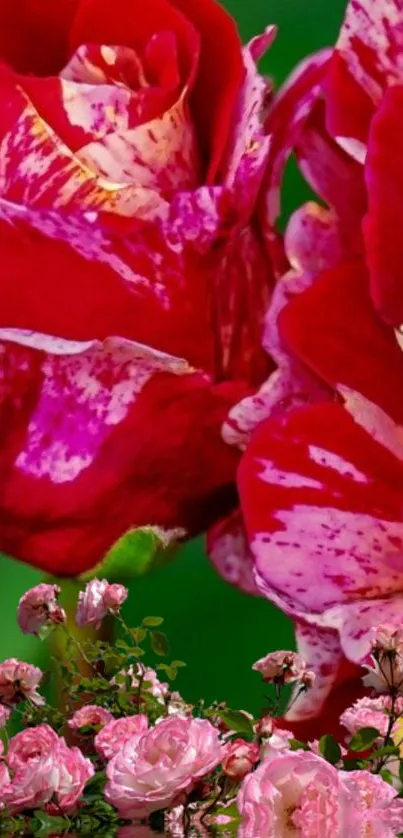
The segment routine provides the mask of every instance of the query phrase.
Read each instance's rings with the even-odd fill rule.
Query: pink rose
[[[241,739],[236,739],[227,744],[224,757],[222,761],[223,772],[229,777],[236,779],[241,779],[247,775],[254,767],[259,760],[260,751],[258,743],[251,743]]]
[[[238,834],[239,838],[262,838],[266,836],[285,838],[292,834],[327,836],[339,836],[346,835],[344,828],[349,812],[348,808],[351,796],[344,787],[336,769],[324,760],[308,752],[298,751],[279,755],[263,762],[256,771],[248,775],[243,782],[238,798],[238,807],[243,820]]]
[[[195,781],[203,777],[213,770],[221,761],[223,752],[216,729],[207,720],[193,719],[175,716],[164,719],[140,738],[129,739],[108,764],[107,771],[108,782],[105,789],[105,795],[108,801],[117,808],[121,816],[127,818],[145,817],[154,811],[172,806],[177,803],[190,791]]]
[[[4,790],[4,799],[10,814],[15,814],[37,807],[46,807],[50,812],[62,810],[67,813],[71,812],[77,804],[88,781],[94,775],[94,769],[90,761],[84,757],[78,748],[69,748],[63,739],[57,737],[53,747],[47,752],[37,758],[29,759],[18,767],[10,783]]]
[[[131,667],[128,671],[128,674],[133,674],[132,685],[134,689],[138,688],[140,677],[144,684],[150,685],[143,688],[151,693],[161,704],[165,704],[164,700],[169,691],[169,684],[160,681],[155,670],[138,663],[135,668]]]
[[[403,800],[396,798],[396,790],[379,776],[363,770],[350,772],[339,772],[345,786],[353,794],[354,802],[351,812],[352,835],[364,835],[370,838],[393,838],[403,831]]]
[[[306,671],[306,663],[300,656],[293,652],[285,651],[277,651],[269,654],[255,663],[252,668],[257,671],[262,675],[264,681],[269,683],[271,682],[279,684],[292,683],[301,679]]]
[[[128,596],[128,590],[122,585],[114,584],[110,584],[105,580],[92,579],[86,586],[84,590],[80,592],[76,616],[76,621],[78,626],[83,627],[89,625],[94,625],[97,629],[100,625],[102,620],[109,612],[117,614],[121,606]]]
[[[61,591],[60,587],[56,585],[51,585],[42,583],[27,591],[20,599],[17,614],[18,623],[24,634],[38,634],[40,629],[46,625],[64,623],[66,620],[66,615],[64,610],[58,603],[58,598]]]
[[[43,724],[35,727],[28,728],[18,733],[10,740],[7,755],[7,762],[10,768],[15,772],[24,767],[30,761],[34,759],[39,760],[47,757],[53,751],[59,740],[59,738],[53,729],[47,724]]]
[[[272,735],[263,743],[261,750],[262,757],[266,759],[272,756],[275,756],[280,753],[290,750],[290,741],[295,738],[293,733],[288,730],[276,727],[273,731]]]
[[[365,697],[356,701],[353,705],[345,710],[340,717],[340,721],[350,734],[354,734],[359,729],[365,727],[372,727],[378,729],[382,737],[386,736],[391,708],[391,698],[388,696],[382,696],[375,698]],[[395,712],[399,714],[403,712],[403,699],[399,698],[395,703]]]
[[[0,664],[0,701],[8,705],[12,705],[26,699],[32,703],[38,705],[44,704],[45,700],[37,693],[37,688],[42,678],[42,673],[40,669],[36,667],[16,659],[8,659]]]
[[[145,715],[140,714],[109,721],[97,734],[94,741],[95,747],[98,753],[106,760],[110,759],[116,754],[117,748],[121,749],[129,739],[133,741],[136,737],[140,737],[148,730],[148,720]]]
[[[77,710],[68,722],[69,727],[75,730],[88,726],[95,727],[99,726],[103,727],[115,719],[113,716],[107,709],[94,705],[87,705]]]

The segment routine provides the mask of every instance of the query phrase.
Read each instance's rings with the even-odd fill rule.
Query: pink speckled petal
[[[319,629],[315,626],[302,622],[296,622],[296,638],[298,652],[306,662],[309,670],[315,671],[316,678],[312,687],[307,691],[295,698],[286,714],[286,722],[301,722],[319,714],[329,694],[337,682],[339,672],[344,658],[338,633],[333,630]]]
[[[381,598],[401,593],[401,578],[399,564],[403,541],[403,523],[401,513],[401,486],[403,464],[355,423],[341,406],[324,404],[297,411],[280,421],[269,420],[254,435],[240,466],[239,483],[243,510],[257,569],[267,587],[282,595],[291,610],[298,614],[319,615],[337,605]]]
[[[231,516],[219,522],[210,529],[207,535],[207,552],[213,565],[219,574],[225,581],[248,594],[260,596],[260,592],[256,585],[253,572],[254,560],[249,547],[242,517],[241,510],[236,510]]]
[[[232,384],[211,385],[207,378],[191,369],[185,361],[116,337],[82,346],[41,335],[14,332],[0,347],[0,418],[3,431],[0,449],[1,494],[0,499],[0,549],[48,571],[73,576],[98,563],[115,541],[131,528],[151,526],[188,533],[203,530],[216,518],[221,502],[223,515],[229,509],[226,494],[234,478],[238,457],[220,440],[220,426],[230,404],[239,397],[240,387]],[[168,483],[173,488],[168,494],[164,488]]]

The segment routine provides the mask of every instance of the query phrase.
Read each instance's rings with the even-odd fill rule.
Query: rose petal
[[[292,300],[280,317],[280,327],[282,336],[290,350],[327,383],[342,392],[344,386],[361,394],[379,407],[399,424],[403,424],[403,404],[400,397],[401,383],[403,379],[403,355],[396,341],[392,330],[386,327],[374,312],[369,293],[367,272],[364,264],[359,261],[353,261],[341,265],[319,277],[312,287]]]
[[[403,78],[403,34],[401,24],[403,8],[402,0],[378,0],[374,3],[370,0],[350,0],[337,45],[337,50],[330,66],[326,87],[327,98],[329,107],[328,124],[330,132],[342,144],[349,143],[351,138],[365,145],[367,140],[370,123],[374,112],[374,105],[378,104],[387,86],[401,82]]]
[[[121,340],[113,339],[71,355],[52,354],[15,343],[2,344],[2,396],[0,404],[3,433],[0,457],[0,469],[3,476],[0,504],[0,549],[53,573],[75,575],[94,565],[126,530],[153,524],[169,529],[184,528],[187,532],[203,530],[217,515],[219,508],[224,516],[234,501],[232,487],[238,456],[220,440],[220,427],[230,404],[240,396],[240,386],[223,384],[213,388],[205,378],[191,371],[185,362]],[[164,486],[176,487],[167,495]]]
[[[56,3],[51,0],[17,0],[11,3],[7,0],[0,1],[0,58],[22,73],[40,76],[48,76],[56,74],[65,62],[68,52],[68,34],[79,0],[60,0]]]
[[[400,231],[402,206],[403,169],[395,140],[402,128],[403,87],[395,86],[387,92],[372,123],[369,142],[366,172],[366,176],[369,198],[369,209],[364,228],[367,256],[371,279],[371,289],[375,305],[388,322],[399,327],[403,322],[403,285],[401,277],[401,261],[403,253]]]
[[[241,90],[245,74],[240,37],[234,20],[216,0],[171,0],[173,4],[192,22],[201,39],[201,48],[200,63],[192,98],[192,112],[197,130],[197,134],[206,162],[206,183],[212,183],[218,179],[224,154],[227,146],[232,122]]]
[[[248,594],[260,596],[260,593],[256,585],[253,574],[254,560],[250,550],[245,530],[241,510],[236,510],[232,515],[216,524],[209,530],[207,537],[207,553],[214,567],[222,578],[230,584]]]
[[[280,214],[280,189],[285,165],[293,149],[297,144],[299,135],[321,92],[321,86],[330,54],[330,50],[325,50],[303,62],[290,77],[274,99],[265,126],[266,132],[272,139],[266,177],[262,217],[263,230],[270,251],[273,245],[274,226]]]

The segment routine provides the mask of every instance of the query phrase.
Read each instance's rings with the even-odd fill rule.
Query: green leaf
[[[182,668],[187,666],[187,664],[185,662],[176,660],[172,662],[172,666],[178,669],[178,668]]]
[[[230,730],[240,734],[243,736],[252,737],[254,734],[253,723],[243,712],[227,709],[225,710],[215,711],[214,715],[218,715],[219,717]]]
[[[149,617],[145,617],[142,622],[144,626],[149,627],[157,627],[163,624],[164,620],[164,619],[160,617],[156,617],[150,616]]]
[[[320,754],[324,757],[324,759],[333,765],[337,764],[341,758],[341,749],[339,745],[334,737],[330,735],[326,735],[321,737],[319,741],[319,750]]]
[[[38,823],[38,826],[35,830],[35,836],[46,836],[60,832],[64,833],[68,827],[68,821],[62,817],[58,816],[52,816],[40,810],[34,812],[35,819]]]
[[[145,639],[147,635],[147,633],[146,629],[142,627],[139,627],[136,629],[131,630],[131,635],[133,638],[136,644],[138,644],[142,643]]]
[[[381,736],[380,731],[373,727],[364,727],[356,732],[352,738],[348,748],[355,752],[362,752],[370,749]]]
[[[354,771],[358,770],[362,767],[362,763],[359,760],[355,759],[343,759],[343,769],[346,771]]]
[[[166,637],[163,633],[159,632],[151,632],[150,637],[151,647],[154,653],[159,656],[164,657],[169,653],[169,646],[168,641]]]
[[[85,581],[97,577],[106,578],[111,582],[120,582],[142,576],[170,562],[174,558],[176,543],[174,538],[175,533],[165,535],[163,531],[152,527],[128,530],[113,546],[100,564],[80,578]],[[178,530],[177,539],[182,535]]]
[[[289,747],[291,751],[295,751],[299,750],[310,751],[310,750],[309,746],[305,743],[297,739],[292,739],[290,740],[289,741]]]

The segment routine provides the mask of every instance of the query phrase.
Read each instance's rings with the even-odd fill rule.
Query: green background
[[[133,622],[148,614],[164,616],[174,658],[187,661],[189,667],[182,671],[178,680],[178,687],[189,700],[200,698],[227,700],[230,705],[257,711],[262,699],[259,678],[249,669],[255,660],[275,648],[289,648],[293,641],[292,627],[286,618],[267,602],[245,596],[229,587],[217,577],[204,555],[201,542],[194,542],[184,549],[176,562],[155,574],[132,584],[130,602],[126,609],[126,619]],[[341,0],[227,0],[224,4],[237,20],[244,40],[260,32],[270,23],[277,23],[280,30],[278,39],[262,67],[279,83],[285,78],[297,61],[316,49],[334,43],[346,3]],[[30,586],[40,581],[41,575],[18,563],[0,559],[0,659],[12,656],[40,662],[46,652],[36,641],[22,636],[15,625],[15,611],[19,597]],[[292,166],[286,180],[286,211],[297,205],[305,197],[302,185]]]

